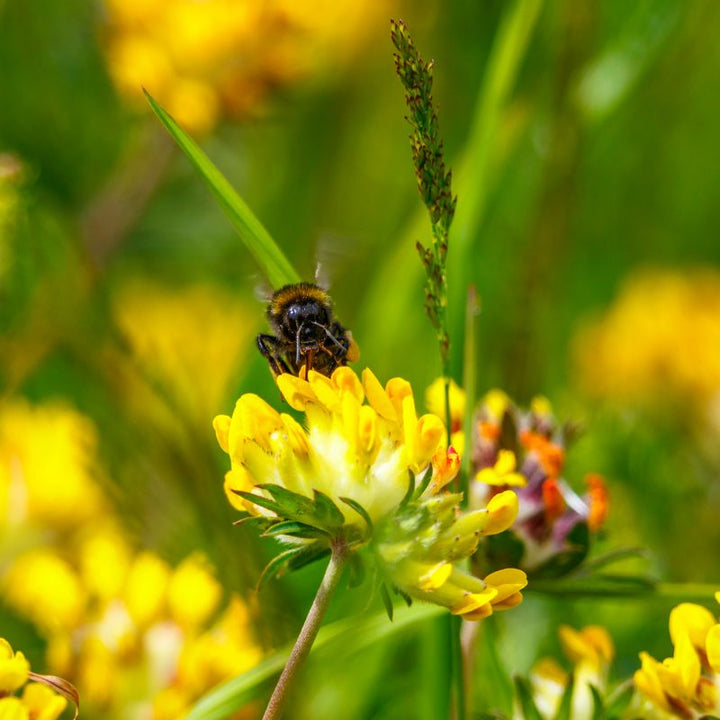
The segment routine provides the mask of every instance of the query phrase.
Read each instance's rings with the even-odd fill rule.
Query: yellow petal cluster
[[[677,606],[671,611],[669,623],[674,650],[673,656],[659,663],[646,652],[640,653],[641,667],[634,675],[635,687],[650,705],[655,717],[693,718],[707,715],[713,716],[720,712],[720,624],[706,608],[695,604],[684,603]]]
[[[460,469],[460,455],[454,447],[447,447],[445,425],[435,413],[418,416],[411,384],[401,378],[391,378],[384,386],[368,368],[358,377],[350,367],[340,367],[329,377],[310,370],[307,379],[287,374],[279,375],[276,382],[288,406],[306,416],[304,427],[288,413],[278,412],[255,394],[242,395],[232,416],[218,416],[214,423],[219,444],[231,458],[231,469],[224,482],[229,501],[237,508],[276,519],[276,511],[262,508],[263,502],[272,498],[272,488],[262,489],[262,484],[276,485],[312,500],[317,490],[331,499],[344,515],[343,532],[332,530],[346,538],[358,536],[345,531],[346,527],[360,530],[363,543],[369,544],[383,581],[405,595],[447,607],[453,613],[473,620],[519,604],[527,579],[521,570],[503,569],[480,580],[453,564],[472,555],[482,537],[504,531],[512,525],[518,512],[518,497],[513,491],[499,492],[485,506],[467,514],[460,511],[461,496],[445,490]],[[260,508],[254,503],[240,492],[258,496]],[[371,523],[355,509],[361,505]]]
[[[30,667],[22,652],[13,652],[12,647],[4,638],[0,638],[0,718],[8,720],[57,720],[67,706],[67,700],[53,691],[50,687],[40,683],[28,682]],[[21,696],[14,695],[22,689]]]
[[[404,379],[392,378],[384,387],[369,369],[364,370],[361,381],[350,367],[339,367],[330,378],[310,370],[307,380],[289,374],[279,375],[277,383],[288,405],[306,414],[307,428],[303,428],[291,415],[277,411],[256,395],[246,394],[238,400],[232,417],[217,416],[214,425],[219,443],[230,456],[232,469],[226,477],[225,488],[229,499],[236,507],[257,513],[255,506],[235,494],[239,490],[263,493],[255,486],[266,483],[275,484],[311,498],[314,489],[332,498],[344,513],[348,524],[364,525],[363,519],[339,499],[346,496],[363,506],[374,522],[391,513],[407,493],[409,473],[418,476],[432,466],[433,458],[442,466],[435,467],[436,488],[448,482],[448,470],[442,454],[438,455],[445,437],[444,424],[433,414],[418,416],[411,387]]]

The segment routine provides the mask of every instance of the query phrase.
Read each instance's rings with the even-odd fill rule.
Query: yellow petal
[[[0,693],[9,693],[14,691],[20,687],[27,681],[30,668],[29,664],[22,652],[13,653],[11,646],[2,638],[2,657],[0,657]]]
[[[308,377],[310,386],[318,401],[325,407],[334,413],[339,410],[341,405],[341,394],[331,379],[324,375],[315,371],[310,371]]]
[[[519,505],[518,497],[514,491],[507,490],[492,497],[487,506],[489,517],[488,522],[483,531],[484,535],[493,535],[504,531],[511,527],[517,516]]]
[[[358,446],[361,451],[365,453],[371,453],[374,447],[377,434],[377,416],[376,412],[371,406],[363,405],[360,410],[358,425]]]
[[[394,407],[386,391],[369,368],[366,368],[362,374],[362,381],[366,396],[369,403],[381,417],[392,422],[396,422],[398,417]]]
[[[604,627],[597,625],[584,627],[581,632],[586,639],[596,650],[601,661],[607,665],[613,660],[615,650],[614,644],[610,635]]]
[[[342,393],[350,393],[359,403],[363,403],[364,397],[363,386],[356,374],[349,366],[341,366],[334,371],[332,375],[332,380],[338,390]]]
[[[525,572],[521,570],[513,568],[505,568],[491,573],[484,578],[486,584],[498,587],[504,585],[518,585],[522,587],[527,586],[527,576]]]
[[[675,646],[674,660],[676,661],[678,671],[685,697],[690,698],[694,696],[696,687],[701,674],[701,665],[699,657],[690,640],[689,636],[685,635],[680,635]]]
[[[39,683],[29,683],[23,690],[22,700],[30,714],[31,718],[39,720],[57,720],[67,706],[67,700],[47,686]]]
[[[424,466],[428,463],[438,448],[446,433],[444,424],[437,416],[430,414],[425,414],[419,418],[416,424],[416,443],[417,461],[419,465]]]
[[[236,491],[250,492],[255,486],[252,477],[244,467],[240,466],[226,473],[224,481],[224,491],[228,500],[233,507],[238,510],[248,512],[254,515],[260,514],[257,506],[243,499]]]
[[[489,605],[493,599],[497,596],[497,589],[493,587],[487,587],[485,590],[473,593],[466,593],[460,603],[451,608],[451,613],[457,615],[464,615],[467,613],[471,613],[476,610],[485,605]]]
[[[403,402],[407,397],[413,398],[412,389],[410,383],[402,378],[397,377],[390,379],[387,383],[385,388],[387,395],[395,409],[398,418],[402,417],[403,409]]]
[[[276,378],[277,385],[287,403],[294,409],[298,411],[304,411],[308,403],[317,402],[317,398],[313,390],[308,382],[300,378],[288,373],[284,373]]]
[[[706,638],[706,644],[705,648],[708,661],[714,673],[720,673],[720,624],[715,624],[708,632]]]
[[[231,419],[228,415],[217,415],[213,421],[213,425],[218,442],[223,451],[227,453],[229,452],[229,446],[228,442]]]
[[[29,713],[27,709],[19,699],[15,697],[8,697],[0,699],[0,720],[29,720]]]
[[[421,590],[426,591],[434,590],[442,586],[450,576],[452,572],[452,564],[447,562],[441,562],[432,568],[419,578],[418,586]]]
[[[516,459],[515,455],[511,450],[502,449],[498,452],[498,456],[494,467],[497,473],[502,476],[514,472],[516,468]]]
[[[671,610],[669,622],[670,635],[674,646],[677,644],[681,635],[686,635],[694,647],[699,649],[705,647],[705,640],[707,633],[715,623],[715,619],[708,609],[699,605],[691,603],[682,603]]]
[[[650,656],[646,652],[641,652],[640,656],[642,668],[634,673],[634,683],[636,687],[643,695],[660,708],[668,712],[672,712],[662,685],[657,674],[658,663]]]

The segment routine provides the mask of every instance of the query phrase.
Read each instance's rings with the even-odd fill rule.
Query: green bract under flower
[[[329,552],[333,544],[342,543],[351,551],[368,548],[382,578],[402,594],[441,604],[466,617],[483,617],[498,608],[516,605],[527,579],[520,570],[503,570],[483,580],[467,575],[451,563],[471,556],[481,537],[507,530],[517,515],[517,498],[512,491],[496,495],[486,508],[462,515],[459,508],[461,496],[444,490],[460,469],[458,452],[445,446],[446,428],[437,416],[429,414],[418,417],[410,383],[395,377],[383,387],[368,368],[360,379],[349,367],[340,367],[329,377],[310,371],[307,380],[288,374],[277,377],[278,386],[290,407],[306,414],[305,428],[288,414],[277,412],[257,395],[245,394],[238,401],[232,417],[218,416],[214,423],[220,445],[231,457],[231,469],[226,475],[225,490],[231,503],[291,547],[268,566],[273,572],[296,568]]]

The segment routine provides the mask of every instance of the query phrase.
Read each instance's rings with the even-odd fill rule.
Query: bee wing
[[[256,299],[266,305],[272,298],[274,291],[267,281],[255,275],[254,280],[254,295]]]
[[[316,256],[317,260],[314,280],[317,285],[327,292],[331,286],[331,279],[336,279],[344,274],[344,270],[349,266],[354,264],[359,258],[358,249],[361,243],[353,243],[351,238],[326,232],[319,237],[316,246]]]

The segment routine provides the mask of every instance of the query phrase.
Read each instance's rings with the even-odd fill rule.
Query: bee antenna
[[[326,334],[338,347],[342,348],[343,346],[331,332],[322,324],[315,321],[312,321],[314,325],[321,328]]]

